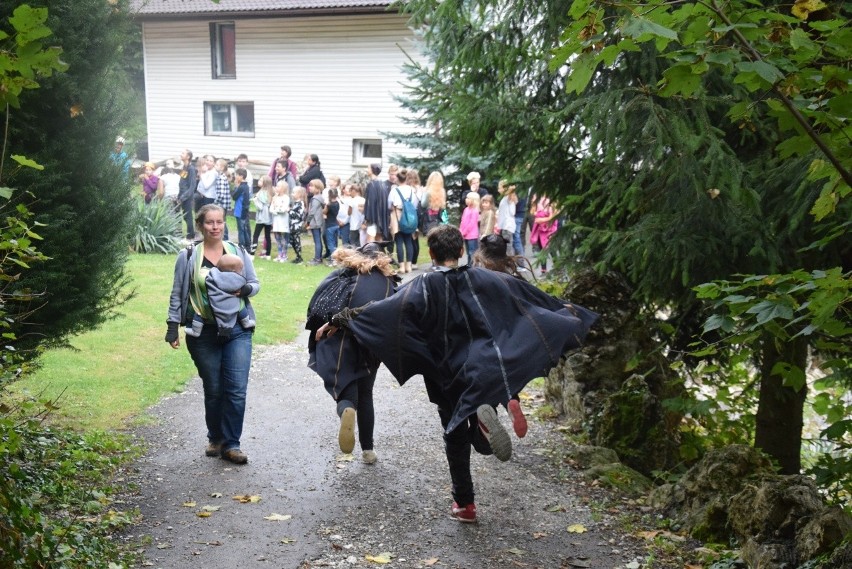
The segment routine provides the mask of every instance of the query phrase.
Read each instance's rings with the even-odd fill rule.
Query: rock
[[[618,463],[619,459],[617,453],[611,449],[597,446],[585,445],[579,445],[569,450],[568,455],[576,461],[579,467],[586,469],[595,466],[614,463]]]
[[[728,504],[731,497],[741,492],[746,485],[766,476],[774,475],[771,463],[757,451],[745,445],[734,445],[711,451],[693,467],[672,487],[665,486],[651,493],[650,502],[658,505],[687,532],[692,536],[703,541],[727,542],[729,537],[728,518]]]
[[[619,462],[604,464],[598,464],[593,466],[584,472],[585,477],[597,480],[610,487],[615,488],[625,493],[634,495],[645,494],[653,487],[653,483],[647,478],[640,473]]]
[[[837,506],[824,509],[813,517],[796,536],[796,548],[800,562],[807,561],[830,551],[839,543],[852,534],[852,517]],[[852,542],[846,541],[847,563],[846,567],[852,567]],[[837,548],[836,554],[842,554],[842,548]]]
[[[781,540],[792,543],[796,535],[811,519],[822,511],[825,507],[814,483],[810,478],[803,476],[771,475],[745,485],[743,490],[731,497],[728,510],[729,525],[736,535],[742,539],[752,537],[759,542],[773,542]]]
[[[761,543],[753,539],[748,539],[745,543],[740,552],[742,558],[750,568],[771,569],[795,569],[797,566],[794,549],[790,544],[780,543]]]
[[[631,291],[625,280],[616,273],[599,274],[591,269],[579,271],[563,289],[547,291],[599,312],[600,318],[591,330],[582,349],[569,353],[560,365],[551,370],[545,382],[545,394],[548,402],[572,430],[587,429],[595,444],[616,449],[622,462],[646,475],[655,470],[668,469],[679,463],[679,426],[682,416],[664,408],[660,402],[684,394],[682,381],[669,367],[667,360],[659,354],[651,330],[639,317],[639,307],[631,298]]]

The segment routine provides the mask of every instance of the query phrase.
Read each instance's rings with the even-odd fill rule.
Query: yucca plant
[[[181,245],[181,218],[175,211],[170,201],[166,200],[156,199],[147,204],[140,198],[137,201],[136,217],[133,225],[135,229],[130,244],[131,249],[137,253],[156,253],[165,254],[178,252]]]

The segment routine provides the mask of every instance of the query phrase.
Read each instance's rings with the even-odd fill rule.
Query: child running
[[[434,269],[413,279],[388,298],[356,309],[345,309],[332,318],[332,322],[318,329],[315,337],[317,341],[341,327],[348,328],[360,345],[377,355],[401,385],[411,377],[422,374],[429,398],[437,407],[444,433],[445,448],[453,487],[452,517],[462,522],[475,522],[477,516],[470,466],[471,447],[483,454],[493,454],[500,460],[509,460],[512,452],[510,438],[498,420],[494,406],[505,405],[534,378],[546,375],[566,351],[579,347],[597,315],[579,306],[569,305],[510,275],[457,264],[464,251],[464,241],[459,230],[451,225],[442,225],[430,231],[426,239]]]

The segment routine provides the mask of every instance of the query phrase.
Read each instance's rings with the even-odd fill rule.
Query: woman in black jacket
[[[321,170],[319,158],[316,154],[308,154],[305,158],[308,167],[304,173],[299,178],[299,185],[306,188],[308,187],[309,182],[315,179],[319,179],[323,182],[323,186],[327,186],[326,180]]]

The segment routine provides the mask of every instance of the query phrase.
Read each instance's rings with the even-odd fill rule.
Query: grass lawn
[[[41,369],[10,386],[13,392],[60,399],[52,419],[56,424],[81,430],[126,428],[149,407],[169,392],[180,392],[187,381],[197,374],[183,342],[177,351],[165,344],[166,316],[173,275],[175,255],[132,255],[126,267],[137,295],[120,308],[121,315],[100,328],[71,339],[72,349],[51,350],[44,355]],[[258,324],[254,339],[255,346],[294,340],[303,326],[308,302],[316,286],[330,271],[329,267],[284,264],[258,259],[255,266],[261,285],[261,292],[253,298]]]

